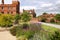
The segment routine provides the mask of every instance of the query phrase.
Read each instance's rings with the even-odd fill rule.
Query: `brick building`
[[[36,14],[34,9],[30,10],[24,10],[23,8],[23,13],[24,11],[30,14],[32,18],[33,16],[33,18],[36,17]]]
[[[14,14],[19,13],[20,9],[20,4],[18,0],[12,0],[12,4],[4,4],[4,0],[2,0],[2,4],[0,4],[0,13],[5,14],[9,14],[16,15]]]
[[[54,17],[57,15],[55,14],[51,14],[53,13],[47,14],[49,13],[45,14],[44,14],[38,17],[41,22],[48,22],[49,23],[54,21],[55,23],[56,21],[56,19]]]

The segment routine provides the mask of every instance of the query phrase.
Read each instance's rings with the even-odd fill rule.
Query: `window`
[[[2,10],[4,10],[4,7],[2,7]]]
[[[8,11],[9,10],[12,8],[8,7]]]
[[[8,13],[9,15],[9,12]]]
[[[4,14],[4,12],[0,12],[3,14]]]

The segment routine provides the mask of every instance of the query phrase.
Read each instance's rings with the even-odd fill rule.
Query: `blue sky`
[[[49,12],[53,13],[51,12],[55,13],[58,12],[59,14],[60,10],[60,0],[18,0],[20,1],[20,5],[21,9],[20,7],[21,11],[23,9],[28,9],[26,10],[31,9],[35,9],[35,10],[37,14],[38,15],[39,15],[43,12]],[[13,2],[11,1],[13,0],[5,0],[5,4],[8,3],[8,4]],[[1,0],[0,2],[1,4]]]

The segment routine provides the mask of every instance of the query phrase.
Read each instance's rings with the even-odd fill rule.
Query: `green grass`
[[[45,31],[52,32],[52,33],[58,30],[59,29],[51,26],[43,25],[42,26],[42,27]]]
[[[55,23],[57,22],[52,22],[50,23],[60,25],[60,22]]]
[[[60,21],[59,23],[54,23],[52,24],[56,24],[60,25]]]

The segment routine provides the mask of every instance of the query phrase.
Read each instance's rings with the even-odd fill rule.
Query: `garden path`
[[[0,34],[0,40],[16,40],[16,37],[11,35],[9,31],[1,31]]]

